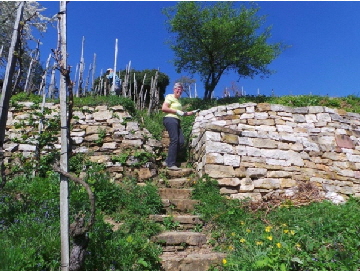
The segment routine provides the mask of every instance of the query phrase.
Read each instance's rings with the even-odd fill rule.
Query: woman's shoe
[[[178,167],[174,165],[175,166],[171,166],[167,168],[170,170],[180,170],[182,169]]]

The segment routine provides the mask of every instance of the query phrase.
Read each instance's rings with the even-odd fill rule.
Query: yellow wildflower
[[[228,248],[230,250],[234,250],[234,248],[231,244]]]
[[[276,245],[279,249],[280,248],[282,247],[281,243],[277,243]]]
[[[244,221],[240,221],[240,224],[243,225],[246,223]]]
[[[270,236],[267,236],[266,238],[271,241],[273,240],[273,238],[270,234]]]
[[[133,241],[133,239],[131,235],[129,235],[126,239],[126,240],[128,243],[132,243]]]
[[[297,243],[294,245],[298,248],[302,247],[301,246],[301,245]]]
[[[283,223],[285,224],[283,224],[280,226],[287,227],[287,224]]]
[[[225,258],[223,259],[222,260],[223,265],[226,265],[227,261]]]
[[[256,241],[256,245],[262,245],[264,243],[261,241]]]
[[[294,230],[290,230],[290,234],[293,235],[295,234],[295,231]]]
[[[246,232],[249,233],[252,231],[250,229],[246,229]]]
[[[242,243],[246,242],[247,241],[243,238],[241,238],[240,241]]]
[[[230,234],[233,236],[237,235],[233,232]]]
[[[283,232],[285,233],[289,233],[289,230],[288,229],[284,229]]]
[[[267,226],[265,229],[266,232],[270,232],[272,228],[271,226]]]

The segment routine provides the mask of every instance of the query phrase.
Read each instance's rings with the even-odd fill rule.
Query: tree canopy
[[[233,2],[222,1],[213,3],[188,1],[179,1],[176,6],[166,8],[162,11],[167,17],[168,32],[175,34],[168,41],[175,54],[174,64],[179,73],[183,71],[193,74],[199,74],[205,90],[204,99],[210,98],[222,75],[230,71],[235,72],[242,78],[248,77],[252,78],[257,75],[264,77],[270,75],[274,72],[267,67],[287,46],[280,42],[272,44],[267,42],[271,35],[271,27],[262,28],[266,18],[265,16],[258,16],[259,7],[252,3],[248,9],[243,5],[239,8],[235,8]]]

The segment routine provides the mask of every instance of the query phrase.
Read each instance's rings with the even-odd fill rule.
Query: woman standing
[[[189,116],[195,114],[198,110],[187,112],[182,111],[182,106],[179,100],[181,96],[183,91],[183,87],[181,83],[175,83],[173,90],[174,93],[166,96],[164,102],[162,106],[162,112],[169,113],[163,117],[163,123],[165,127],[168,132],[170,138],[170,142],[168,150],[168,155],[164,163],[170,170],[182,170],[178,167],[175,165],[178,153],[184,145],[184,137],[183,133],[181,129],[180,116]]]

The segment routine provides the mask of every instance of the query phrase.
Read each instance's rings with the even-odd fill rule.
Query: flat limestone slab
[[[185,189],[167,188],[159,188],[159,194],[162,199],[190,199],[193,189]]]
[[[200,246],[206,243],[207,240],[205,235],[201,233],[195,232],[187,232],[171,231],[169,232],[164,232],[157,235],[153,237],[153,241],[167,245],[187,244],[191,246]]]
[[[186,255],[179,255],[173,254],[165,255],[161,256],[162,261],[162,265],[165,271],[207,271],[213,265],[221,265],[222,261],[227,255],[223,253],[210,252],[203,254],[199,253],[195,253]]]

